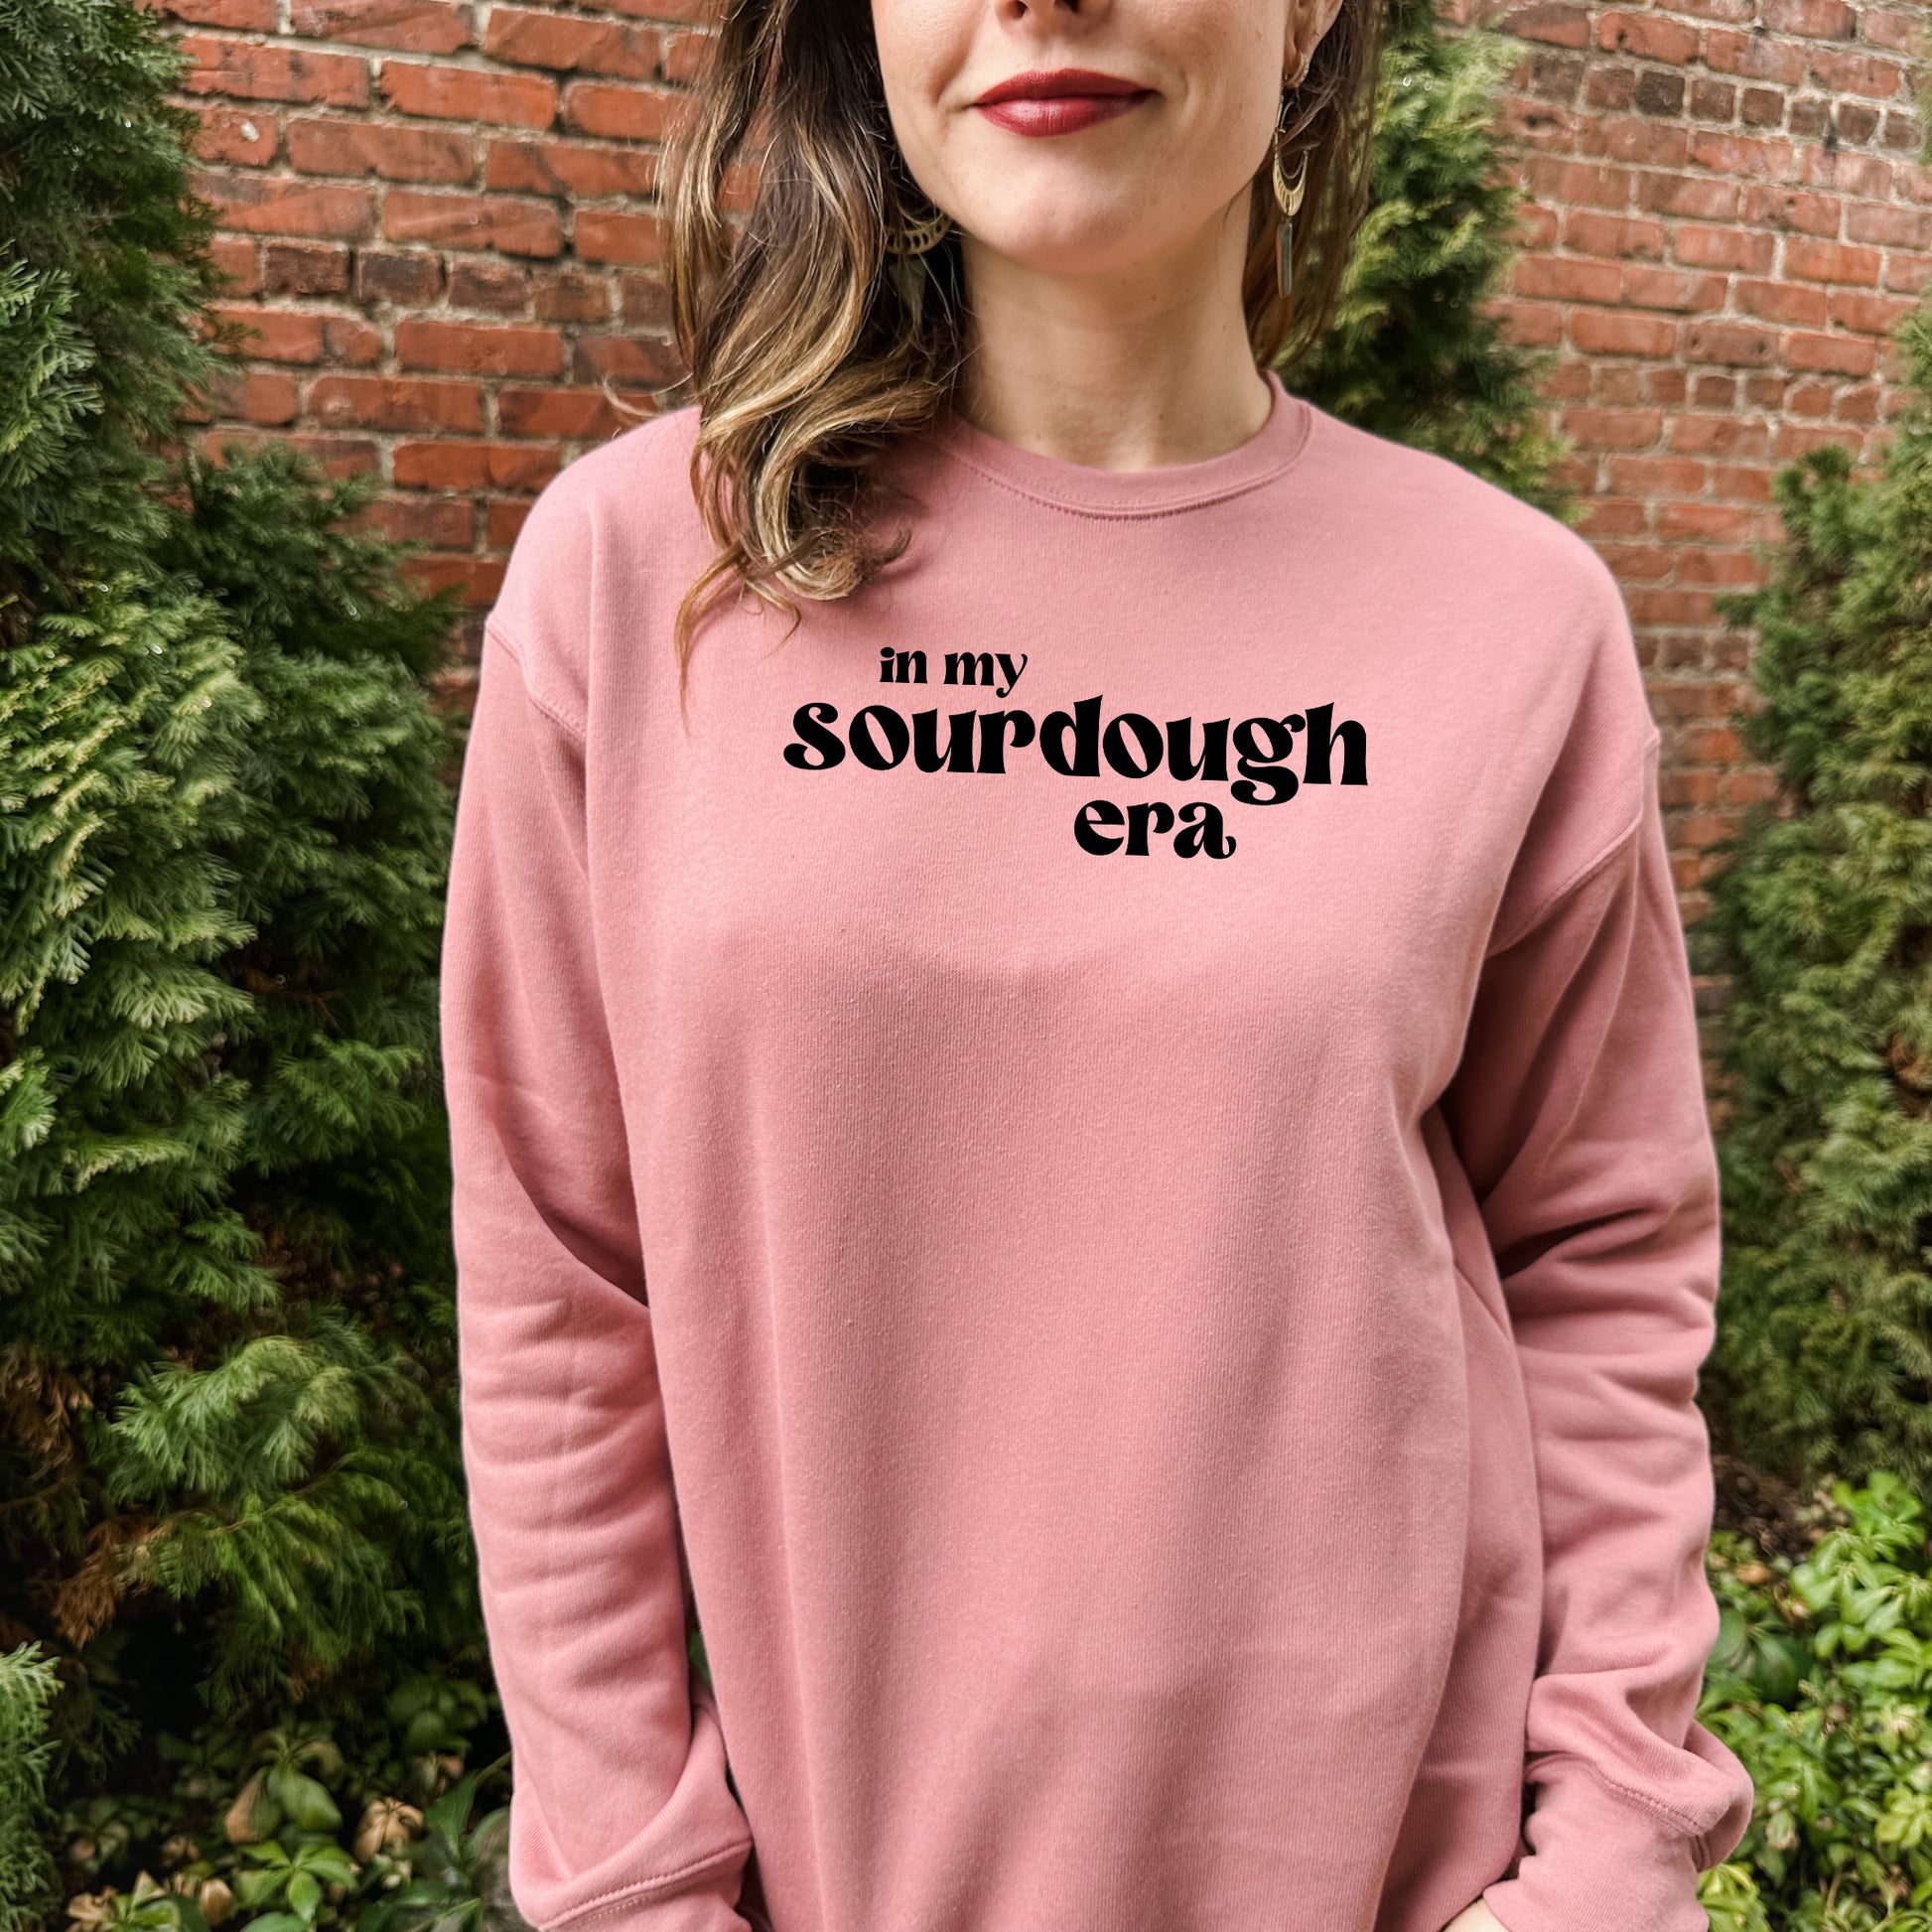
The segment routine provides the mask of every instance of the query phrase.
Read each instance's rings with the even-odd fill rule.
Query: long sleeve
[[[1482,1894],[1508,1932],[1706,1932],[1696,1872],[1724,1860],[1747,1827],[1753,1798],[1747,1771],[1694,1717],[1720,1614],[1703,1568],[1714,1506],[1707,1427],[1695,1401],[1699,1368],[1713,1340],[1720,1249],[1718,1178],[1701,1077],[1693,995],[1657,797],[1655,729],[1645,749],[1631,758],[1632,729],[1581,734],[1584,757],[1623,761],[1621,828],[1598,826],[1588,849],[1562,850],[1563,826],[1538,832],[1540,879],[1507,908],[1483,965],[1465,1047],[1443,1108],[1482,1212],[1510,1314],[1530,1408],[1546,1564],[1539,1661],[1527,1708],[1525,1779],[1535,1793],[1520,1866]]]
[[[500,608],[485,635],[478,703],[460,792],[440,991],[453,1163],[463,1446],[488,1642],[513,1747],[508,1879],[518,1909],[541,1929],[585,1925],[648,1932],[745,1932],[735,1907],[752,1839],[731,1786],[716,1706],[687,1649],[689,1603],[619,1087],[597,976],[588,888],[583,745],[554,698],[534,698],[521,652],[500,624]]]

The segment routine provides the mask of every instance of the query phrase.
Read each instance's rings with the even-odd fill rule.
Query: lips
[[[1055,135],[1077,131],[1123,114],[1153,96],[1153,90],[1116,75],[1082,68],[1030,71],[1010,77],[987,90],[972,104],[998,125],[1023,135]]]

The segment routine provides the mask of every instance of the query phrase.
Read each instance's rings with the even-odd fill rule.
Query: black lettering
[[[1299,783],[1294,773],[1282,762],[1293,752],[1295,733],[1290,721],[1259,717],[1245,719],[1235,728],[1234,743],[1241,755],[1236,763],[1243,776],[1230,785],[1231,795],[1241,802],[1266,805],[1287,801],[1295,795]],[[1271,786],[1270,796],[1258,795],[1256,779]]]
[[[1074,820],[1075,841],[1087,852],[1099,856],[1111,855],[1123,843],[1120,838],[1104,838],[1097,828],[1103,826],[1118,826],[1126,822],[1120,809],[1108,800],[1095,799],[1082,806]]]
[[[1126,712],[1109,721],[1104,738],[1104,748],[1108,762],[1116,771],[1131,777],[1147,777],[1161,765],[1163,749],[1162,733],[1153,721],[1140,714]],[[1124,734],[1130,732],[1139,743],[1142,758],[1137,761],[1127,745]]]
[[[949,685],[962,683],[968,685],[981,684],[990,686],[996,683],[993,653],[988,652],[948,652],[945,657],[945,683]]]
[[[1168,722],[1169,769],[1175,779],[1185,781],[1198,776],[1205,782],[1224,782],[1227,777],[1227,746],[1230,720],[1224,718],[1202,723],[1202,757],[1196,762],[1191,755],[1193,722],[1190,717]]]
[[[1215,860],[1232,856],[1238,840],[1225,833],[1220,812],[1212,802],[1190,801],[1181,806],[1178,814],[1181,826],[1174,839],[1174,851],[1183,858],[1203,852]]]
[[[841,762],[846,754],[846,748],[837,736],[823,729],[824,725],[835,722],[839,715],[836,706],[829,703],[806,703],[794,712],[793,729],[803,743],[786,746],[783,751],[784,759],[796,768],[811,770],[831,768]],[[814,762],[809,755],[812,749],[823,755]]]
[[[1016,750],[1034,743],[1036,726],[1031,714],[1023,710],[988,712],[980,715],[981,723],[980,759],[978,769],[983,772],[1003,772],[1007,769],[1004,759],[1007,726],[1011,724],[1013,731],[1012,743]]]
[[[894,769],[904,758],[909,747],[909,732],[904,720],[893,708],[882,705],[869,705],[854,716],[849,731],[852,752],[862,763],[874,769]],[[884,755],[875,741],[869,720],[877,719],[886,739],[890,757]]]
[[[949,714],[948,752],[942,758],[937,749],[937,710],[925,710],[912,715],[914,759],[918,769],[929,772],[943,768],[970,772],[973,768],[973,745],[977,714],[971,711]]]
[[[1097,695],[1077,702],[1072,715],[1062,710],[1050,711],[1039,725],[1039,749],[1046,762],[1063,775],[1092,777],[1099,775],[1099,718],[1101,698]],[[1064,750],[1065,733],[1070,729],[1075,733],[1075,751],[1070,761]]]
[[[1310,707],[1308,713],[1309,736],[1303,783],[1330,783],[1330,752],[1333,743],[1338,737],[1344,745],[1343,769],[1340,782],[1346,784],[1366,784],[1366,730],[1358,721],[1346,720],[1331,729],[1332,703]]]
[[[1127,850],[1128,856],[1148,856],[1150,848],[1148,842],[1150,831],[1157,836],[1173,828],[1174,821],[1173,809],[1163,800],[1136,801],[1129,806],[1127,815],[1129,827]]]

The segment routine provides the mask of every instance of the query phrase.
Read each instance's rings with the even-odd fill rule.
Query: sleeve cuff
[[[1709,1932],[1709,1916],[1697,1898],[1701,1844],[1697,1835],[1637,1800],[1617,1798],[1583,1767],[1574,1765],[1538,1784],[1536,1804],[1525,1823],[1526,1852],[1512,1875],[1488,1885],[1481,1895],[1507,1932]]]

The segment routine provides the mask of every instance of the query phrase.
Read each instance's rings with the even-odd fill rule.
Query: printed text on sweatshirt
[[[1704,1932],[1696,1876],[1737,1844],[1752,1803],[1743,1767],[1694,1717],[1718,1611],[1703,1571],[1713,1487],[1696,1378],[1713,1336],[1719,1205],[1687,965],[1657,804],[1657,736],[1615,582],[1575,533],[1446,463],[1345,426],[1270,380],[1273,411],[1257,437],[1210,461],[1146,472],[1094,472],[997,441],[956,417],[892,453],[913,540],[874,584],[787,621],[749,597],[699,630],[681,717],[671,617],[710,552],[687,483],[695,411],[662,415],[570,465],[536,501],[489,619],[459,808],[441,994],[455,1174],[464,1446],[488,1634],[514,1749],[511,1890],[544,1932],[1436,1932],[1479,1893],[1510,1932]]]

